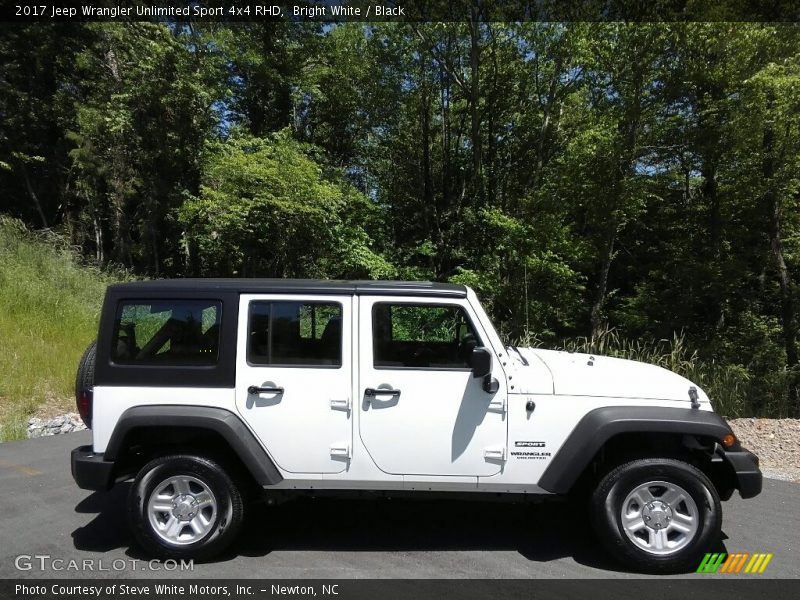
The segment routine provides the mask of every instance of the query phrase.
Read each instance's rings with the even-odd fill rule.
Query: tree
[[[77,106],[76,125],[65,134],[74,145],[71,154],[74,166],[76,219],[83,219],[85,229],[94,230],[95,252],[101,261],[108,257],[115,262],[155,274],[177,268],[180,249],[174,242],[174,224],[170,222],[171,211],[181,203],[185,194],[197,191],[200,177],[200,164],[204,143],[215,127],[214,103],[217,97],[216,88],[206,80],[212,74],[198,58],[200,49],[187,47],[187,32],[162,25],[138,23],[127,26],[86,25],[95,33],[95,41],[76,57],[82,85],[75,93]]]
[[[186,243],[197,249],[201,275],[280,277],[359,278],[389,277],[394,273],[391,265],[370,249],[365,227],[374,216],[368,200],[339,177],[326,176],[314,159],[315,148],[293,141],[286,131],[264,138],[238,134],[227,141],[213,144],[208,152],[200,194],[187,201],[178,211],[178,219],[184,227]]]

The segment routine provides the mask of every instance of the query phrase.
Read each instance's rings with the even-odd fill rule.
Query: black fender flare
[[[127,409],[120,416],[103,455],[105,461],[115,461],[119,456],[128,433],[138,428],[178,428],[187,427],[210,430],[220,435],[229,445],[231,449],[239,458],[258,484],[263,487],[277,484],[284,479],[267,453],[252,433],[235,413],[225,409],[214,407],[178,405],[142,405]]]
[[[687,408],[646,407],[640,406],[609,406],[591,410],[581,419],[560,448],[540,478],[538,485],[547,492],[566,495],[604,444],[615,435],[632,432],[681,434],[708,437],[721,443],[723,437],[732,432],[726,421],[714,412]]]

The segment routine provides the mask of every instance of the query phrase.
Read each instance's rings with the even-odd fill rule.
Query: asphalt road
[[[300,500],[272,508],[260,506],[249,515],[245,532],[227,555],[214,562],[194,565],[193,571],[154,574],[146,568],[145,557],[131,542],[125,522],[125,500],[129,485],[118,486],[109,493],[92,493],[77,489],[70,476],[69,453],[73,447],[90,442],[88,432],[0,444],[0,578],[172,577],[265,578],[595,578],[641,577],[608,561],[590,535],[585,516],[563,504],[547,504],[531,506],[469,502],[376,500],[372,501]],[[798,484],[766,479],[763,495],[745,502],[736,496],[724,505],[723,537],[718,550],[730,552],[774,552],[774,557],[763,577],[800,578],[800,561],[797,556],[800,537],[800,501]],[[95,573],[70,566],[90,559]],[[31,569],[18,570],[15,564]]]

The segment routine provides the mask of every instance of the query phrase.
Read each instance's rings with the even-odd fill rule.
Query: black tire
[[[604,547],[625,567],[648,573],[668,573],[694,571],[705,553],[718,542],[721,530],[722,512],[719,496],[714,486],[704,473],[692,465],[679,460],[663,458],[651,458],[631,461],[614,469],[603,477],[591,496],[591,515],[595,531]],[[622,525],[622,509],[626,499],[633,490],[649,482],[667,482],[681,487],[694,501],[697,511],[695,532],[687,537],[686,544],[667,555],[656,555],[642,548],[631,540]]]
[[[129,524],[136,540],[148,555],[161,558],[206,560],[216,556],[232,543],[241,528],[244,516],[244,506],[240,487],[221,464],[209,458],[191,455],[170,455],[155,459],[145,465],[139,472],[130,491],[128,505]],[[188,476],[198,480],[210,490],[216,502],[216,514],[203,538],[181,545],[170,543],[158,534],[151,523],[148,511],[148,502],[155,489],[168,479],[175,476]]]
[[[91,389],[94,385],[94,376],[96,356],[96,341],[93,341],[86,349],[80,360],[76,376],[75,388],[76,402],[83,391]]]

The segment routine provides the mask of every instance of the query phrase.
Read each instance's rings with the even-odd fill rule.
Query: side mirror
[[[472,352],[470,361],[473,377],[478,378],[485,377],[491,373],[492,363],[492,356],[490,350],[485,347],[475,347]]]

